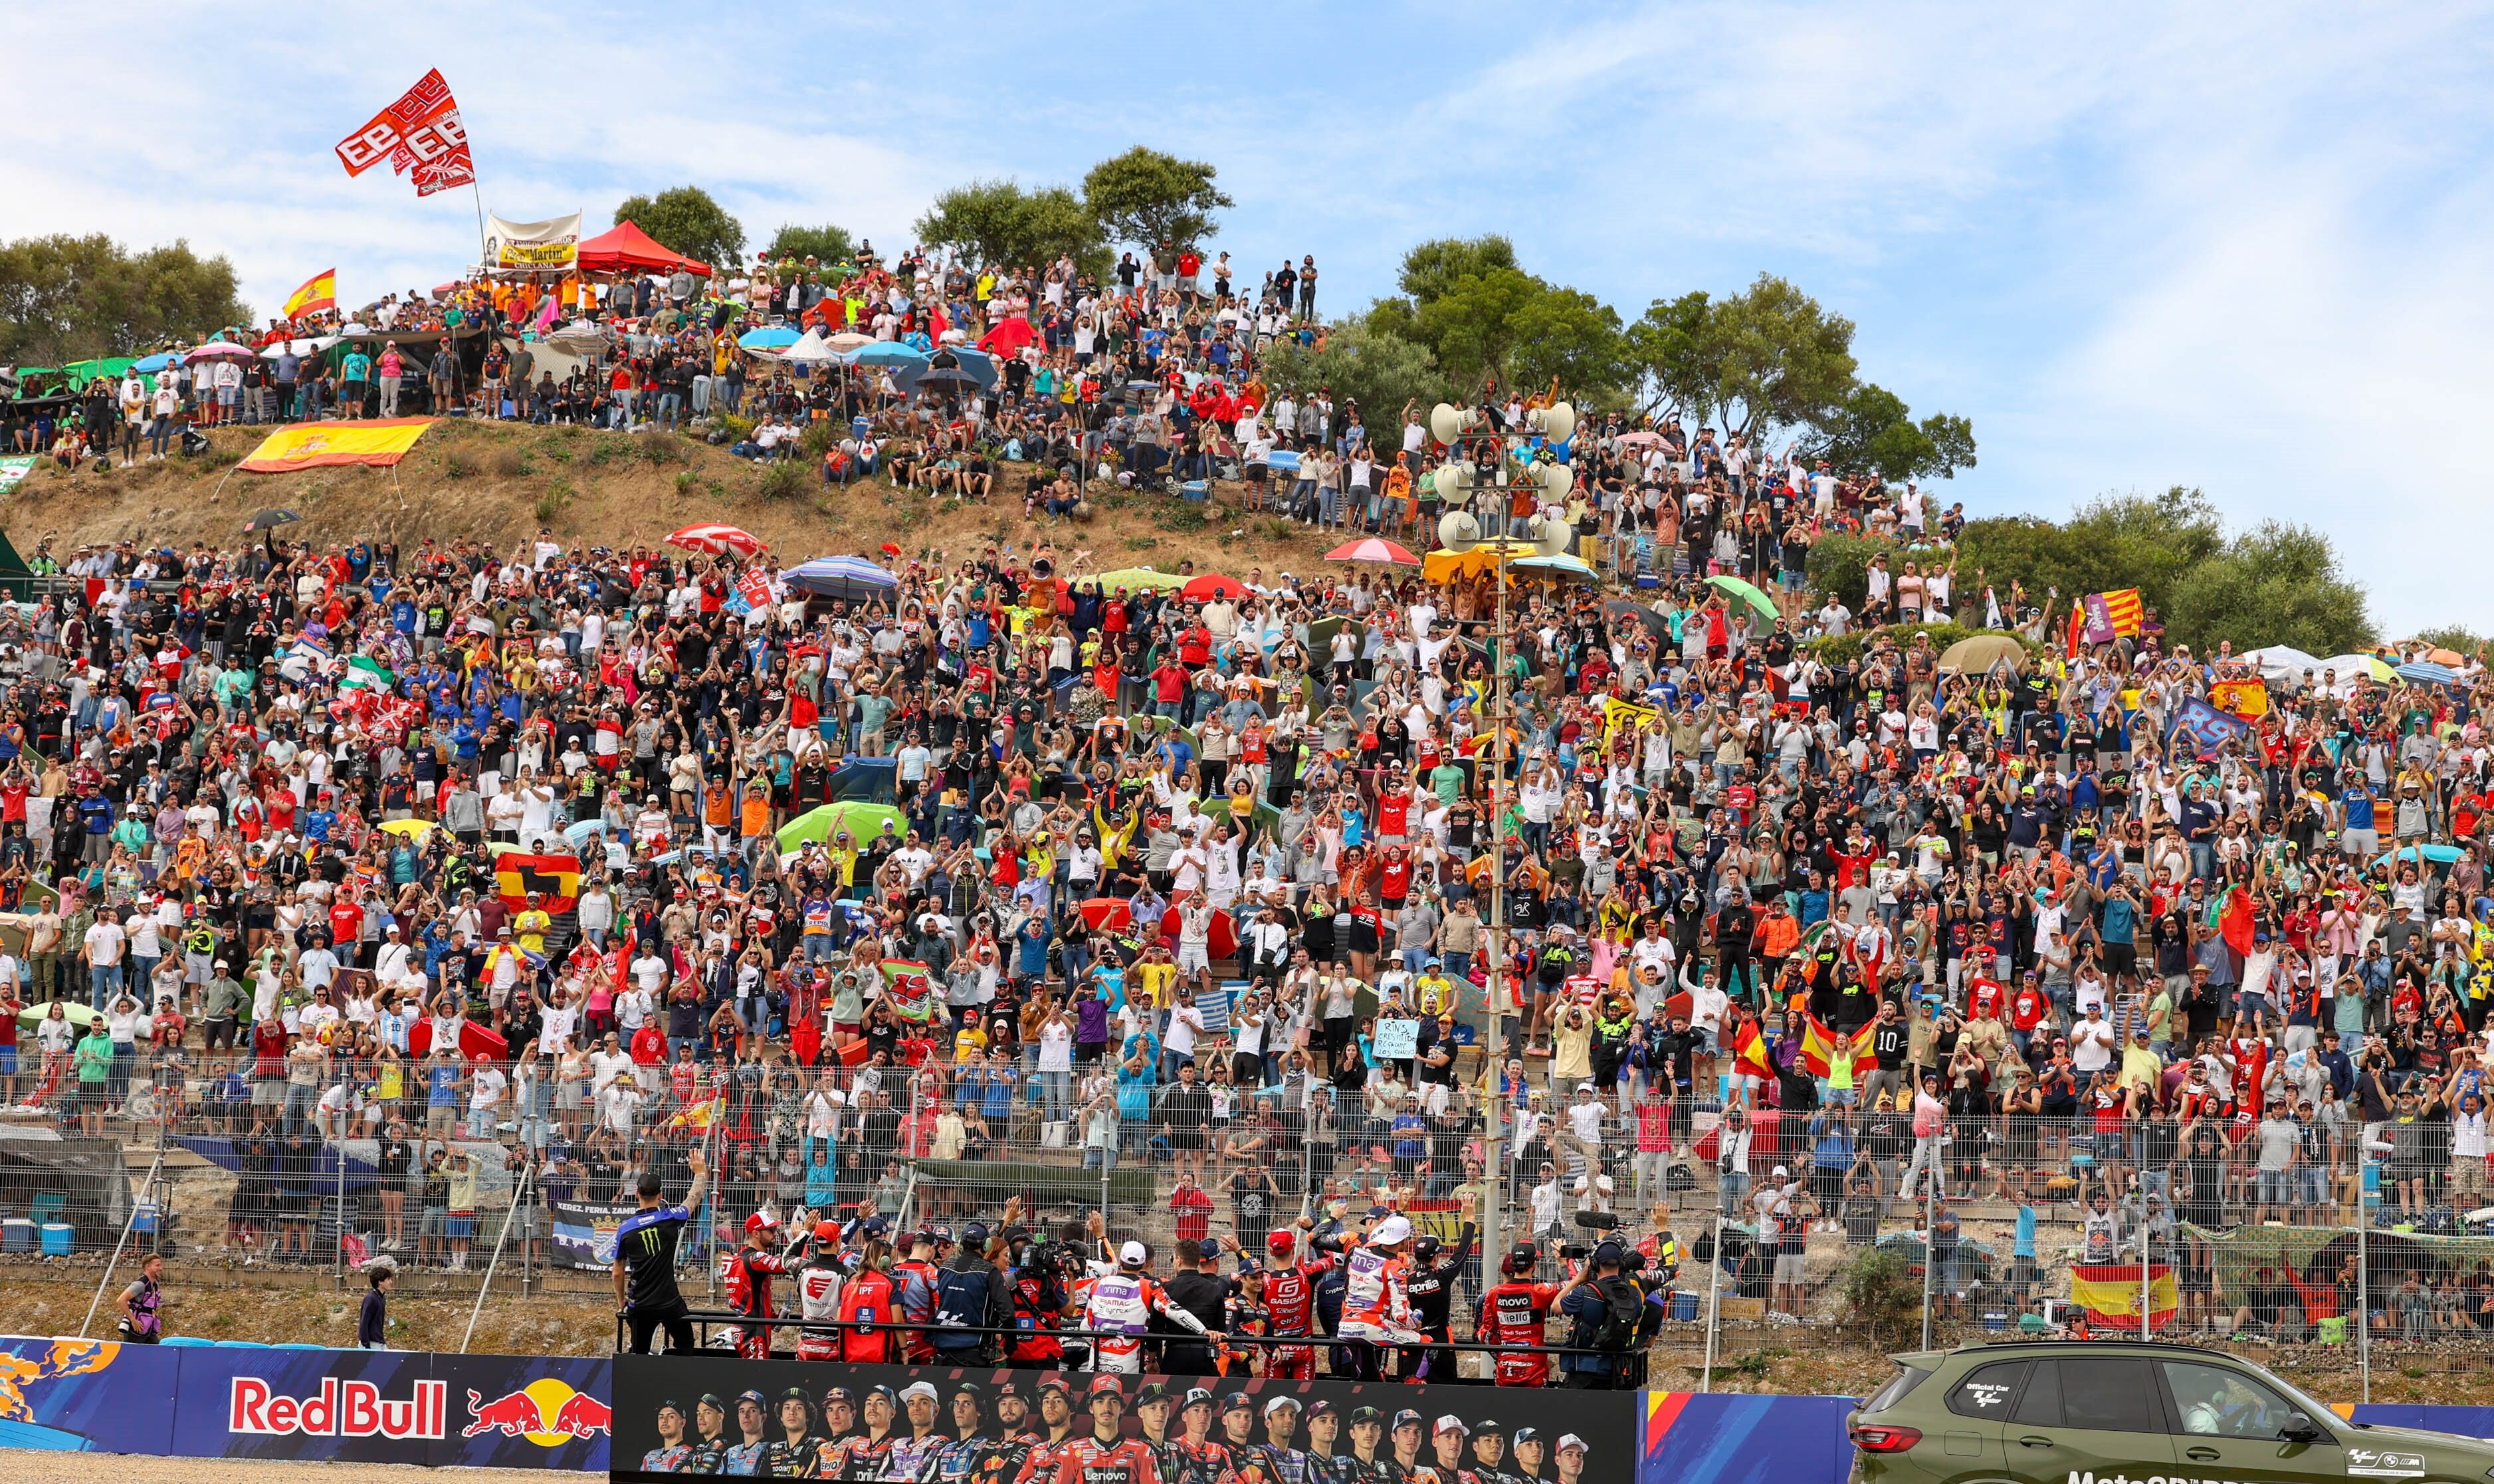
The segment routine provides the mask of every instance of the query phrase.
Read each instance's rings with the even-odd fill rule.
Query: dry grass
[[[212,455],[72,475],[41,469],[0,502],[0,524],[22,553],[48,534],[59,548],[93,541],[140,540],[186,548],[195,540],[231,548],[253,511],[279,504],[305,516],[288,534],[325,546],[360,539],[482,541],[503,551],[549,526],[560,540],[613,546],[654,545],[684,524],[721,520],[755,531],[785,561],[895,544],[915,558],[936,550],[958,559],[998,546],[1092,550],[1097,569],[1195,561],[1199,571],[1309,569],[1329,545],[1302,528],[1239,512],[1240,486],[1222,485],[1208,505],[1097,489],[1087,523],[1024,520],[1018,468],[987,505],[933,499],[878,481],[827,489],[809,463],[792,480],[689,438],[444,421],[394,469],[322,469],[283,475],[256,475],[231,469],[265,430],[215,431]]]

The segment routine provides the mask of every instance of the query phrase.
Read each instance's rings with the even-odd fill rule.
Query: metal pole
[[[1496,562],[1491,767],[1490,909],[1485,930],[1488,969],[1486,980],[1486,1029],[1484,1037],[1485,1136],[1490,1161],[1489,1196],[1481,1213],[1481,1259],[1483,1278],[1489,1282],[1501,1281],[1506,1248],[1506,1221],[1509,1156],[1503,1132],[1503,1006],[1501,1002],[1505,951],[1504,870],[1507,585],[1504,551]],[[1460,455],[1461,440],[1449,451]]]
[[[345,1271],[344,1239],[347,1227],[345,1126],[342,1120],[337,1138],[330,1144],[335,1169],[333,1217],[335,1225],[335,1271],[342,1278]]]
[[[1714,1227],[1710,1264],[1710,1286],[1700,1391],[1711,1391],[1711,1373],[1717,1348],[1719,1319],[1720,1280],[1722,1273],[1720,1245],[1723,1238],[1724,1225],[1723,1195],[1718,1176],[1718,1197],[1713,1219]]]
[[[1926,1196],[1925,1256],[1922,1291],[1921,1350],[1930,1351],[1932,1344],[1932,1289],[1935,1262],[1936,1194],[1938,1181],[1937,1163],[1939,1156],[1935,1145],[1932,1166],[1924,1170]]]
[[[2355,1153],[2355,1368],[2364,1383],[2364,1405],[2372,1405],[2372,1261],[2364,1251],[2364,1228],[2372,1225],[2372,1150],[2357,1129],[2357,1149]]]
[[[119,1257],[124,1250],[135,1228],[138,1206],[150,1198],[162,1169],[165,1153],[160,1114],[158,1149],[148,1174],[142,1183],[139,1199],[133,1202],[130,1212],[78,1331],[78,1338],[85,1338],[110,1283]]]
[[[520,1179],[515,1188],[487,1268],[480,1280],[478,1294],[460,1347],[460,1354],[467,1352],[502,1251],[521,1202],[526,1196],[533,1172],[533,1164],[523,1163]]]

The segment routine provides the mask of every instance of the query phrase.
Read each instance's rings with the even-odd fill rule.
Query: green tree
[[[2379,638],[2367,613],[2364,591],[2342,574],[2332,543],[2316,530],[2273,521],[2266,521],[2232,540],[2220,554],[2192,567],[2159,610],[2171,638],[2203,651],[2230,639],[2238,650],[2282,644],[2326,656],[2369,647]]]
[[[235,270],[225,257],[199,258],[184,241],[133,253],[104,235],[63,235],[15,240],[0,248],[0,364],[53,365],[99,356],[136,353],[168,342],[196,343],[226,327],[249,323],[252,314],[238,297]]]
[[[1745,435],[1755,444],[1770,429],[1813,427],[1832,417],[1855,385],[1856,362],[1850,348],[1854,326],[1783,279],[1762,274],[1747,291],[1709,305],[1694,352],[1694,369],[1702,374],[1705,389],[1701,412],[1717,419],[1725,432]]]
[[[1436,239],[1416,245],[1406,254],[1398,279],[1399,286],[1414,306],[1424,306],[1453,291],[1457,284],[1466,277],[1478,278],[1500,270],[1519,270],[1512,243],[1503,235],[1493,234],[1472,239]]]
[[[1818,425],[1817,436],[1807,444],[1810,457],[1830,461],[1838,469],[1873,471],[1891,482],[1912,478],[1951,477],[1958,469],[1974,467],[1974,443],[1968,420],[1949,414],[1934,414],[1915,423],[1903,400],[1874,383],[1861,382]]]
[[[1301,394],[1325,385],[1338,397],[1357,403],[1373,444],[1399,436],[1402,411],[1407,403],[1417,402],[1424,410],[1446,394],[1445,382],[1429,350],[1422,345],[1361,320],[1334,323],[1323,337],[1322,348],[1311,349],[1289,340],[1276,346],[1262,364],[1268,385]]]
[[[2463,625],[2446,624],[2423,629],[2412,636],[2415,641],[2469,656],[2477,655],[2488,644],[2486,638]]]
[[[1404,296],[1380,301],[1366,316],[1369,329],[1424,345],[1444,372],[1459,401],[1489,378],[1539,387],[1555,377],[1566,392],[1581,396],[1614,391],[1634,376],[1618,313],[1580,290],[1555,286],[1518,267],[1511,242],[1501,235],[1465,239],[1439,239],[1419,244],[1406,254],[1399,278]]]
[[[1034,267],[1066,255],[1095,266],[1101,243],[1099,223],[1073,191],[1058,186],[1029,190],[1009,179],[975,182],[942,193],[916,224],[917,234],[930,245],[955,249],[985,266]]]
[[[695,186],[680,186],[652,197],[636,195],[625,198],[616,209],[613,219],[617,225],[629,221],[663,247],[693,260],[715,266],[731,266],[739,261],[745,240],[744,227],[704,190]]]
[[[810,255],[824,264],[853,261],[857,244],[846,228],[827,224],[820,227],[781,226],[764,252],[764,257],[775,262],[792,258],[801,260]]]
[[[1149,250],[1165,244],[1173,252],[1199,244],[1215,233],[1212,210],[1235,204],[1215,184],[1216,168],[1207,163],[1182,160],[1140,145],[1093,167],[1083,180],[1083,203],[1111,240],[1136,244]]]
[[[1714,303],[1705,291],[1691,291],[1673,299],[1654,299],[1645,315],[1624,332],[1625,348],[1642,411],[1658,418],[1693,418],[1710,407],[1716,370],[1708,352]]]
[[[1517,384],[1538,389],[1555,380],[1563,390],[1597,399],[1624,387],[1634,379],[1619,314],[1593,296],[1572,288],[1546,287],[1507,318],[1506,326],[1514,338],[1506,361]]]

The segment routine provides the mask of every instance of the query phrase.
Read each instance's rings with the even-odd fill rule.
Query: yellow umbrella
[[[1112,592],[1120,588],[1130,591],[1147,590],[1168,591],[1183,588],[1192,580],[1188,577],[1161,572],[1148,567],[1133,567],[1098,574],[1094,577],[1074,579],[1078,581],[1097,581],[1103,592]]]
[[[380,828],[384,832],[405,835],[413,840],[421,840],[437,827],[431,822],[419,819],[409,818],[384,822]]]
[[[1424,580],[1440,583],[1477,577],[1503,562],[1537,556],[1540,550],[1535,542],[1513,539],[1485,540],[1462,552],[1441,549],[1430,552],[1423,559]]]

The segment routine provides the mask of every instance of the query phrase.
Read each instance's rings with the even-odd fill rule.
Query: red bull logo
[[[234,1377],[230,1383],[228,1432],[239,1435],[441,1439],[445,1436],[446,1383],[437,1380],[416,1381],[410,1399],[386,1400],[378,1385],[365,1381],[325,1378],[316,1395],[300,1398],[278,1395],[267,1381],[254,1377]]]
[[[593,1436],[611,1436],[612,1411],[608,1404],[575,1389],[560,1378],[542,1378],[520,1389],[489,1400],[471,1388],[467,1393],[467,1408],[471,1419],[459,1436],[471,1439],[494,1431],[551,1448]]]

